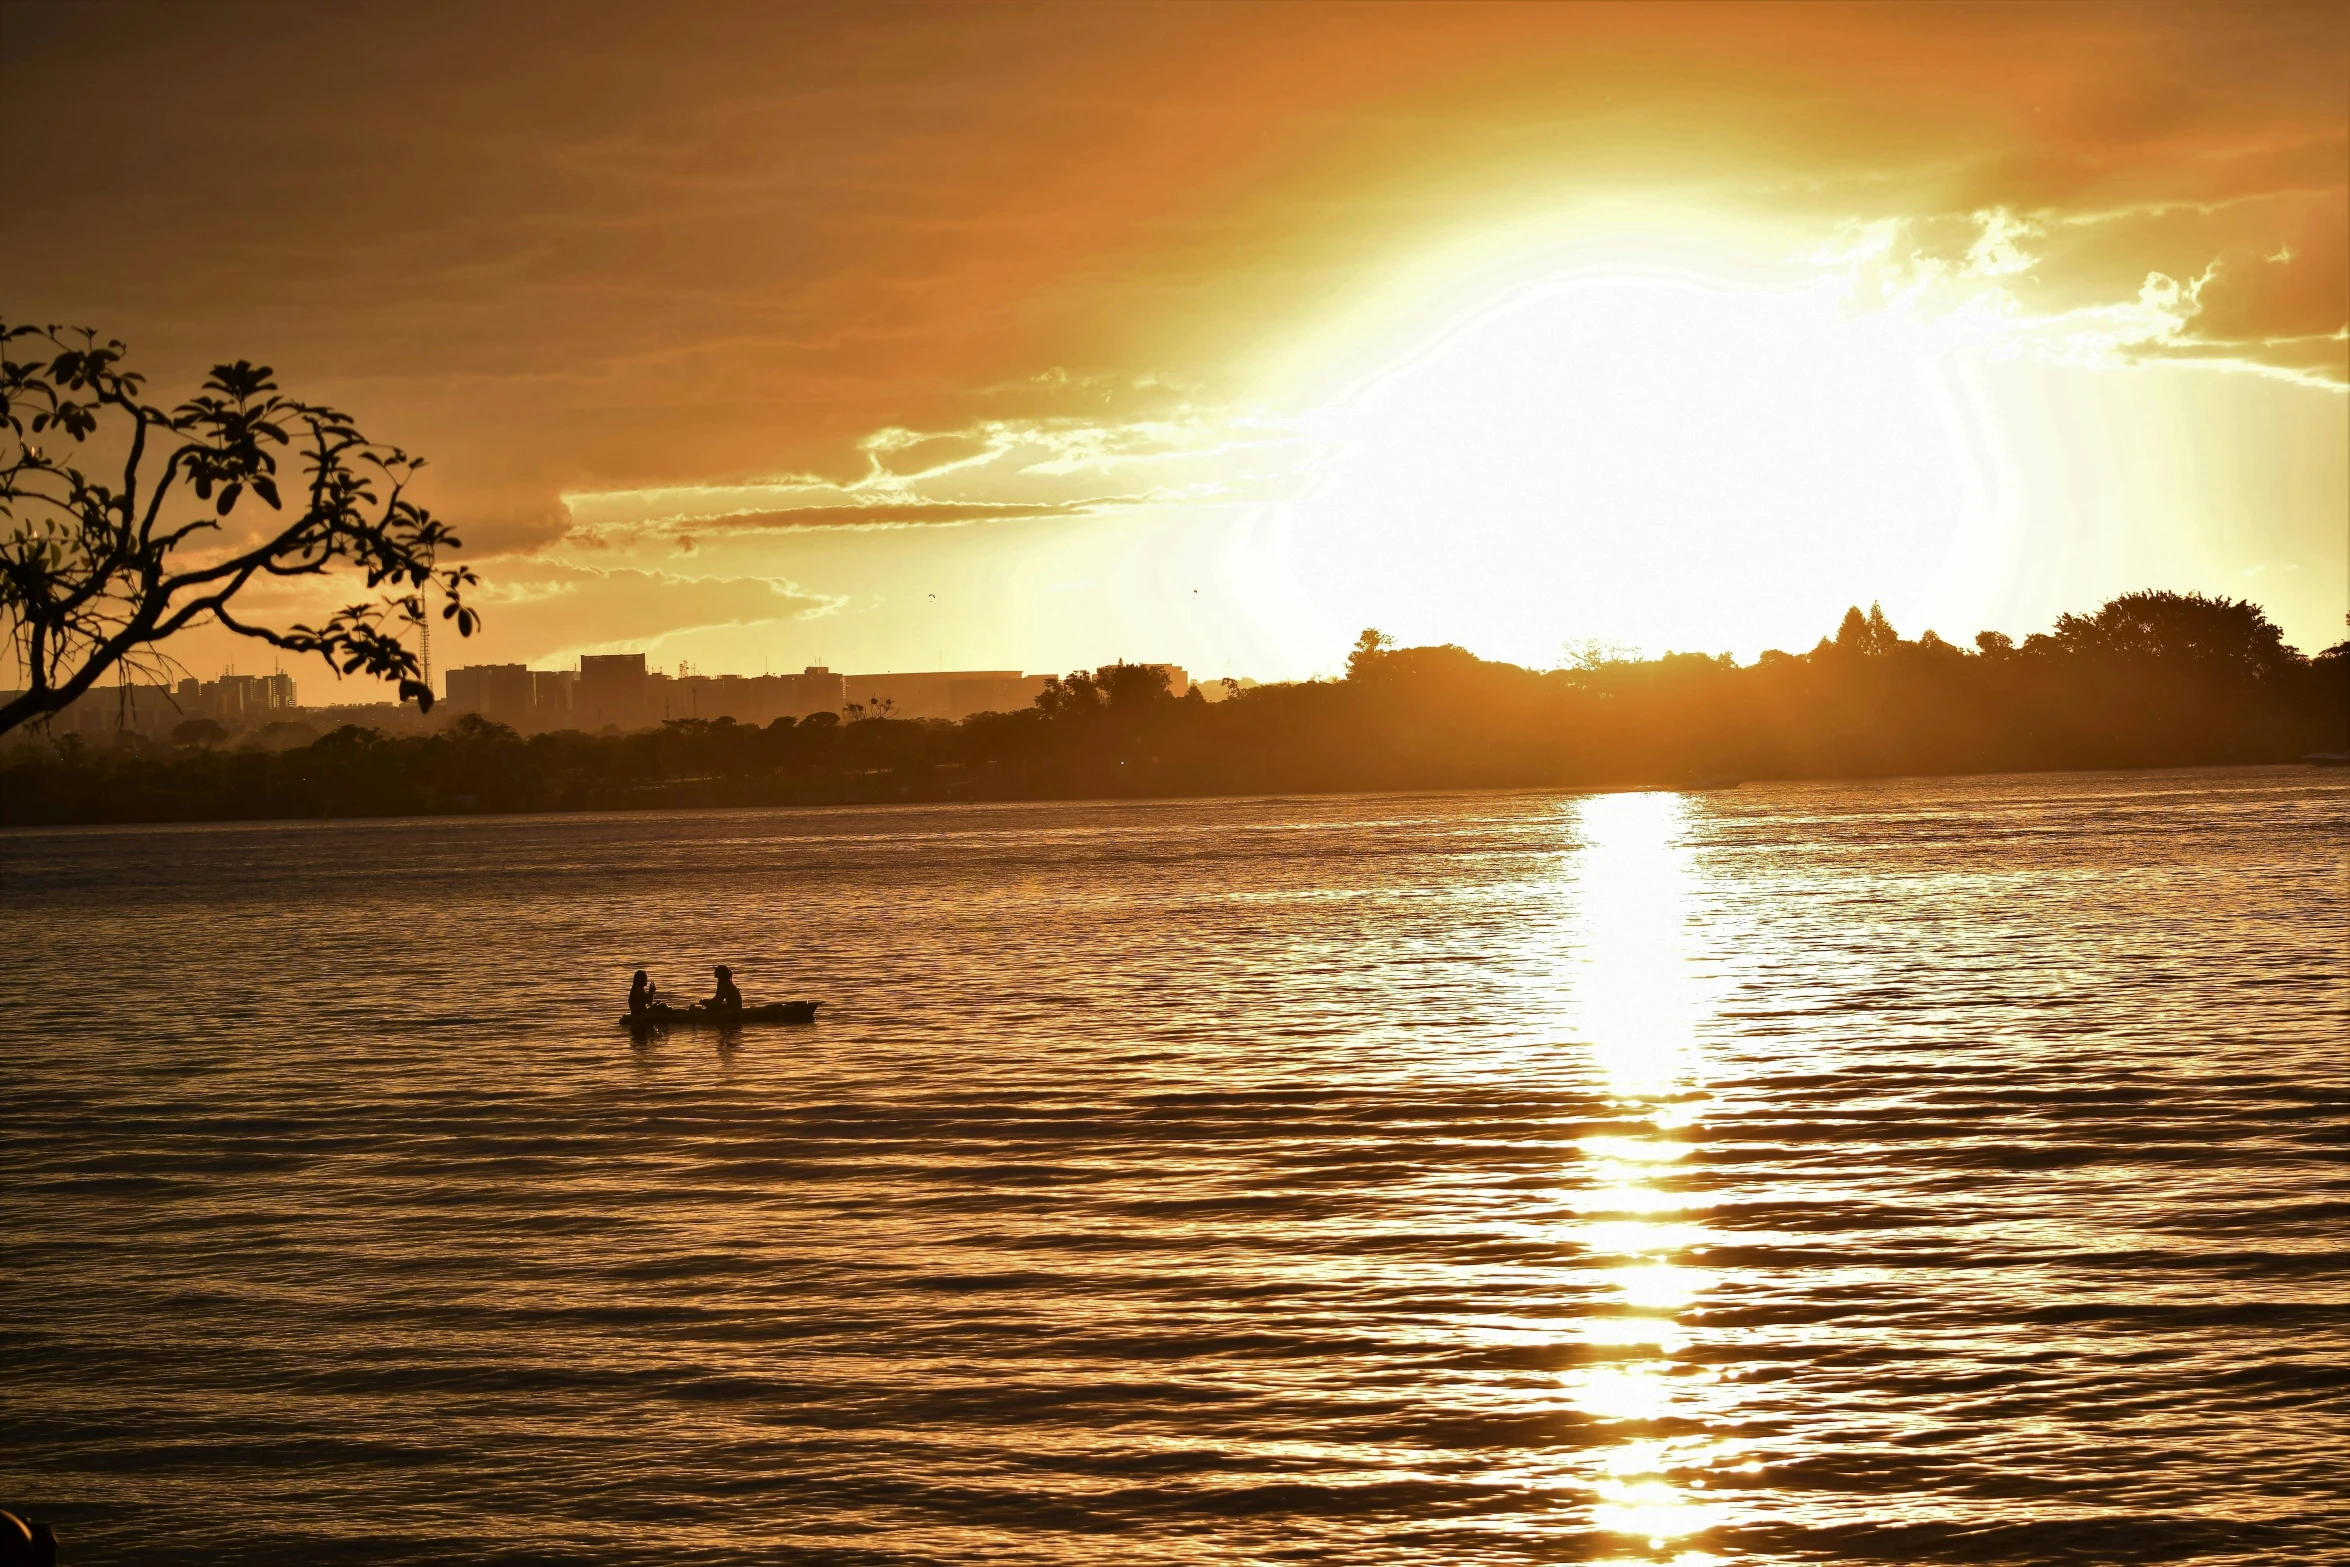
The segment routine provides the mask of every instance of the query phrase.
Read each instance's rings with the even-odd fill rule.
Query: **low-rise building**
[[[651,670],[643,653],[583,656],[576,670],[534,670],[521,663],[460,666],[444,674],[445,700],[427,716],[408,703],[341,704],[319,709],[300,709],[294,679],[285,673],[181,680],[174,685],[102,685],[49,722],[48,731],[98,737],[127,732],[162,741],[189,718],[211,718],[233,738],[254,736],[271,723],[303,723],[324,732],[349,722],[400,734],[435,729],[450,716],[473,712],[526,733],[570,728],[635,730],[678,719],[725,720],[761,726],[823,712],[955,721],[978,713],[1018,711],[1032,706],[1050,677],[1011,670],[954,670],[845,675],[819,664],[790,675],[711,675]],[[1192,686],[1181,665],[1157,664],[1168,675],[1170,694],[1180,697]]]
[[[579,676],[577,670],[532,671],[533,708],[542,725],[552,722],[554,727],[571,727]]]
[[[849,676],[844,679],[844,703],[860,706],[870,715],[883,711],[895,718],[959,719],[978,712],[1013,710],[1032,705],[1047,677],[1025,675],[1016,670],[983,670],[894,673]]]
[[[848,699],[846,678],[823,666],[807,666],[800,675],[794,678],[794,716],[804,716],[818,712],[839,712],[846,706]]]
[[[444,678],[447,704],[455,714],[473,713],[519,729],[540,727],[534,673],[522,664],[469,665],[450,669]]]
[[[187,677],[173,685],[101,682],[49,721],[49,732],[79,734],[92,739],[126,732],[157,740],[168,738],[181,723],[197,718],[213,720],[230,734],[256,731],[268,723],[292,721],[298,713],[296,684],[290,675],[274,673],[260,676],[223,675],[210,682]]]

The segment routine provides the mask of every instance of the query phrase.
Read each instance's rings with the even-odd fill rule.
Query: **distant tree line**
[[[1904,640],[1877,610],[1854,610],[1808,654],[1766,653],[1752,665],[1691,653],[1644,660],[1588,644],[1564,667],[1543,672],[1481,659],[1456,646],[1401,648],[1375,630],[1355,644],[1344,679],[1243,688],[1219,703],[1171,696],[1164,671],[1120,663],[1054,680],[1032,708],[953,722],[823,714],[761,726],[691,719],[628,735],[555,732],[526,739],[473,714],[428,737],[392,738],[352,725],[291,750],[222,750],[191,730],[189,744],[92,746],[77,735],[19,745],[0,762],[0,823],[19,824],[1531,786],[1669,786],[1723,780],[2275,762],[2350,748],[2350,642],[2304,658],[2254,604],[2191,594],[2132,593],[2021,642],[1986,632],[1965,649],[1931,634]]]

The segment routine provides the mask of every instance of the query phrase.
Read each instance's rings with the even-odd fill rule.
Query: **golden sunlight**
[[[1552,276],[1469,312],[1422,343],[1384,348],[1388,360],[1308,422],[1327,453],[1325,480],[1286,514],[1287,567],[1310,616],[1328,632],[1374,623],[1410,642],[1451,640],[1473,625],[1480,654],[1546,666],[1568,637],[1600,637],[1657,651],[1752,652],[1795,627],[1828,626],[1853,599],[1922,604],[1971,523],[1983,516],[1963,388],[1948,355],[1974,324],[1964,315],[1931,321],[1904,308],[1852,309],[1845,279],[1815,270],[1770,284],[1730,279],[1728,262],[1714,272],[1626,268]]]
[[[0,93],[19,176],[0,212],[0,1058],[9,1061],[7,1369],[0,1564],[872,1561],[1506,1567],[2345,1560],[2350,1504],[2329,1447],[2350,1365],[2338,1191],[2350,964],[2350,7],[2341,0],[1238,4],[0,0]]]

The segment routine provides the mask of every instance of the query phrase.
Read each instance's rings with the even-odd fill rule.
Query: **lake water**
[[[1491,794],[106,829],[2,835],[0,1496],[58,1521],[69,1563],[770,1563],[2256,1562],[2350,1560],[2350,780],[2310,768],[1755,786],[1706,795]],[[614,1024],[632,967],[684,992],[730,961],[750,999],[821,997],[820,1024],[634,1042]]]

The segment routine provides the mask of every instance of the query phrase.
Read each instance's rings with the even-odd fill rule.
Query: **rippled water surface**
[[[2273,770],[1763,786],[1707,795],[1475,795],[130,829],[3,836],[0,1493],[59,1521],[68,1562],[2250,1562],[2350,1560],[2349,794],[2339,773]],[[820,1024],[633,1042],[613,1022],[633,966],[682,991],[728,960],[751,998],[821,997]]]

